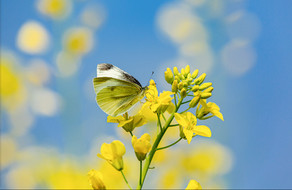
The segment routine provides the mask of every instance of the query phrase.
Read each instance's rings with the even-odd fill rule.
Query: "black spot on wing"
[[[139,81],[132,76],[127,73],[123,72],[123,78],[124,78],[138,85],[142,88],[142,86]]]
[[[98,67],[99,70],[109,70],[114,67],[113,66],[112,64],[102,63],[104,64],[99,64]]]

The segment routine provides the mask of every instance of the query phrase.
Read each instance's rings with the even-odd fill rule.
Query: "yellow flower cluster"
[[[132,145],[136,156],[140,164],[140,175],[137,189],[142,189],[146,176],[155,153],[159,150],[166,149],[177,144],[180,140],[185,139],[189,145],[194,136],[211,137],[212,134],[210,128],[204,125],[198,125],[198,120],[205,120],[215,116],[223,120],[223,116],[220,112],[220,108],[215,103],[206,101],[212,96],[213,87],[211,82],[204,82],[206,76],[205,72],[198,77],[199,71],[197,70],[191,72],[189,64],[179,72],[176,66],[172,70],[168,67],[164,74],[165,79],[171,86],[171,91],[165,91],[159,94],[154,81],[150,79],[150,83],[145,92],[146,100],[138,114],[131,116],[127,113],[116,117],[108,116],[106,122],[114,123],[118,123],[118,127],[122,127],[125,131],[130,133]],[[123,160],[123,156],[126,151],[124,144],[117,140],[109,144],[104,143],[101,147],[101,152],[98,156],[106,160],[118,171],[120,171],[128,187],[131,188],[123,172],[124,167]],[[145,110],[149,110],[153,115],[157,116],[157,131],[155,135],[151,136],[146,132],[139,138],[133,134],[134,128],[144,126],[148,121],[154,119],[146,118],[150,115],[145,115]],[[168,146],[158,147],[164,135],[170,126],[179,128],[179,139]],[[92,170],[89,174],[90,181],[93,188],[98,189],[105,188],[100,174]],[[201,185],[196,180],[191,180],[186,189],[202,189]],[[190,111],[194,108],[195,114]],[[183,105],[189,105],[186,109]],[[153,139],[153,144],[149,141]],[[175,119],[177,123],[172,122]],[[165,114],[166,110],[169,114]]]

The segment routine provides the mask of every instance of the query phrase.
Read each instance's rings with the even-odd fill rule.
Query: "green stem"
[[[173,125],[169,125],[169,127],[172,127],[179,126],[179,124],[175,124]]]
[[[140,161],[140,174],[139,181],[139,185],[142,185],[142,161]]]
[[[152,160],[158,146],[161,140],[167,129],[172,121],[174,117],[174,115],[178,110],[181,104],[183,99],[181,98],[179,101],[175,110],[171,115],[167,121],[162,129],[162,131],[158,134],[156,139],[148,156],[146,159],[143,169],[142,176],[142,181],[141,185],[138,186],[137,189],[141,189],[143,185]]]
[[[157,113],[158,120],[158,124],[156,125],[159,125],[160,129],[160,131],[162,131],[162,127],[160,119],[160,115],[161,114]]]
[[[176,106],[177,108],[177,105],[176,94],[174,94],[175,107]]]
[[[181,103],[184,104],[191,102],[191,100],[188,100],[188,101]]]
[[[176,144],[183,139],[181,138],[179,139],[175,142],[169,145],[164,147],[158,148],[155,150],[160,150],[168,148]]]
[[[127,180],[122,170],[121,169],[121,173],[125,181],[129,188],[129,189],[133,190],[132,189]]]
[[[188,111],[190,109],[192,109],[190,107],[184,111],[179,114],[181,114]]]
[[[162,112],[162,116],[164,120],[165,122],[166,120],[166,119],[163,113]]]
[[[133,138],[133,134],[132,131],[128,132],[130,133]]]

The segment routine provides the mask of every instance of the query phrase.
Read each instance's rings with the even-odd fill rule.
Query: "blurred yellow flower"
[[[78,55],[83,55],[87,53],[92,49],[94,40],[92,31],[88,28],[84,27],[80,27],[76,28],[72,28],[65,32],[63,40],[63,44],[65,49],[66,50],[70,53]]]
[[[107,118],[107,122],[114,123],[119,123],[118,126],[118,127],[122,127],[125,131],[129,132],[133,131],[136,127],[138,127],[142,126],[147,123],[147,121],[145,117],[143,115],[139,114],[132,116],[130,116],[129,118],[128,113],[126,113],[122,115],[124,116],[118,116],[114,117],[109,115]]]
[[[230,171],[230,170],[232,166],[232,156],[230,150],[223,146],[217,143],[213,142],[201,142],[197,144],[197,145],[192,151],[184,155],[185,156],[181,158],[181,165],[180,167],[186,172],[191,174],[196,173],[200,175],[198,176],[203,176],[207,177],[213,175],[217,175],[224,174]],[[199,180],[203,180],[203,177],[202,179]]]
[[[8,58],[4,53],[1,54],[0,63],[0,70],[1,74],[0,79],[1,77],[0,86],[0,91],[1,105],[9,111],[12,111],[19,107],[25,102],[26,98],[26,90],[24,87],[23,79],[22,78],[21,73],[17,72],[17,70],[14,66],[15,64],[12,59]]]
[[[175,169],[170,169],[172,170],[168,170],[162,174],[160,179],[159,180],[159,188],[162,189],[167,189],[174,188],[179,189],[179,188],[181,185],[182,181],[180,176],[181,176],[179,171]]]
[[[3,169],[8,166],[12,163],[17,159],[17,144],[14,139],[6,135],[1,135],[0,138],[0,148],[1,152],[0,157],[0,168]]]
[[[102,189],[106,189],[106,187],[103,181],[103,177],[101,173],[93,169],[92,170],[88,172],[88,176],[90,184],[94,190]]]
[[[47,50],[50,41],[48,32],[47,31],[41,24],[35,21],[29,21],[25,23],[24,23],[20,29],[18,33],[17,40],[17,46],[23,51],[27,53],[33,54],[42,53]]]
[[[167,109],[172,103],[171,100],[173,99],[170,95],[174,94],[174,93],[169,91],[165,91],[158,96],[158,93],[155,82],[152,80],[151,80],[146,93],[146,103],[142,106],[146,106],[148,107],[155,113],[164,113]]]
[[[196,114],[197,118],[201,119],[205,119],[204,115],[205,116],[208,115],[210,113],[214,116],[218,117],[219,118],[223,121],[224,121],[222,113],[221,114],[220,109],[218,105],[212,102],[208,102],[206,105],[206,100],[202,100],[205,102],[200,101],[200,103],[203,103],[201,108],[198,110]]]
[[[54,19],[62,19],[69,15],[71,11],[72,7],[72,4],[70,0],[38,0],[37,5],[37,9],[38,9],[40,13],[44,14],[46,16],[50,17]]]
[[[200,186],[200,182],[199,184],[196,180],[190,180],[189,184],[187,185],[186,190],[198,190],[202,189],[201,184]]]
[[[197,118],[190,112],[185,112],[187,113],[178,114],[180,113],[175,113],[175,115],[174,115],[176,120],[182,128],[183,133],[189,144],[191,142],[193,135],[194,134],[206,137],[211,137],[211,131],[208,127],[203,125],[198,125],[197,127]]]
[[[134,135],[132,138],[132,145],[134,149],[136,155],[139,161],[143,161],[145,158],[147,154],[150,150],[151,148],[150,139],[150,135],[146,133],[145,132],[138,140],[137,137]]]
[[[97,156],[109,162],[113,167],[119,171],[123,170],[124,166],[123,162],[123,158],[122,158],[126,151],[124,144],[120,141],[116,140],[111,143],[112,144],[103,143],[101,147],[101,154],[97,154]]]

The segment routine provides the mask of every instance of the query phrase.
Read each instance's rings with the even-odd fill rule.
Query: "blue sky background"
[[[213,82],[215,88],[213,100],[219,105],[226,120],[222,123],[218,118],[209,122],[215,140],[230,148],[234,156],[234,167],[227,177],[230,188],[292,188],[292,167],[291,156],[292,134],[291,100],[292,92],[291,88],[292,76],[292,15],[291,10],[292,2],[288,0],[274,1],[261,0],[253,1],[245,1],[245,10],[256,15],[260,22],[261,31],[253,44],[256,54],[256,62],[254,66],[241,76],[229,75],[218,62],[207,74],[208,79]],[[95,77],[97,64],[105,62],[114,64],[136,77],[143,86],[147,84],[152,71],[156,71],[153,77],[158,82],[163,76],[162,68],[166,69],[168,61],[174,59],[179,55],[176,45],[163,35],[158,26],[156,20],[159,10],[171,1],[160,1],[150,0],[137,2],[129,0],[122,1],[106,0],[97,1],[104,9],[106,13],[105,21],[95,34],[96,45],[82,60],[82,65],[74,76],[66,78],[53,77],[48,86],[63,96],[64,105],[62,112],[53,117],[47,117],[39,116],[30,130],[31,142],[40,145],[57,147],[61,152],[70,153],[77,155],[87,153],[93,139],[100,135],[111,135],[116,132],[112,128],[106,125],[106,115],[99,109],[94,101],[95,97],[93,89],[91,94],[83,91],[91,85],[90,80]],[[64,24],[55,23],[39,14],[36,10],[34,1],[1,0],[1,49],[8,49],[14,52],[21,58],[24,66],[32,56],[19,50],[16,45],[16,36],[22,24],[31,19],[41,22],[51,34],[54,41],[60,41],[62,36],[59,32],[68,26],[77,25],[76,17],[84,7],[95,1],[74,1],[74,11]],[[221,48],[220,44],[228,39],[220,29],[220,23],[211,20],[206,24],[210,33],[219,35],[213,35],[210,44],[214,50]],[[55,54],[61,48],[56,45],[47,52],[36,57],[43,59],[53,67]],[[1,133],[7,132],[10,124],[6,113],[1,111]],[[164,86],[160,84],[159,90],[166,90]],[[192,69],[196,67],[194,62]]]

